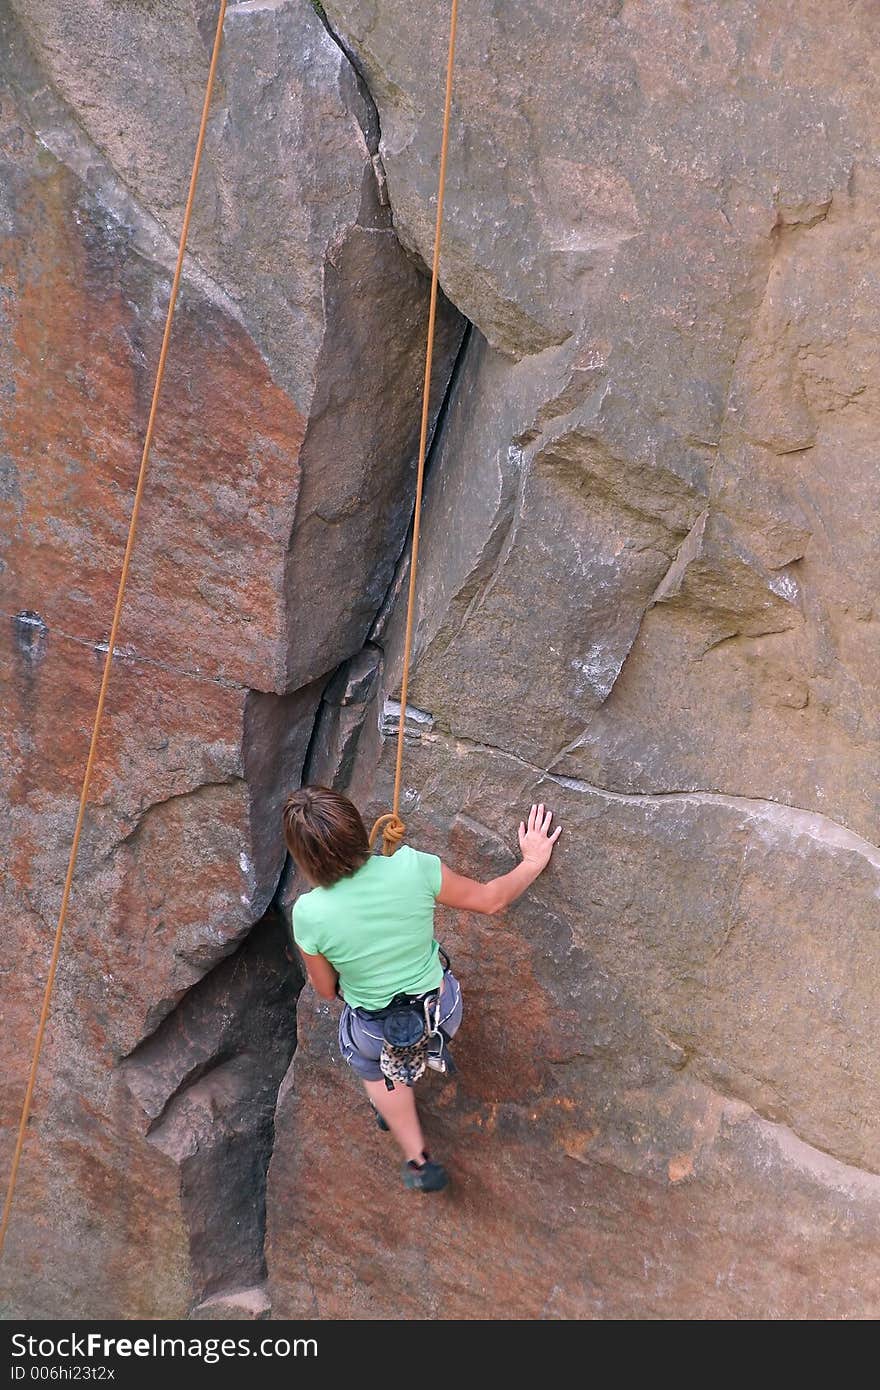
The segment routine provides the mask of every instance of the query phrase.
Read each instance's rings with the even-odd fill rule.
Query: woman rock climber
[[[427,1012],[449,1038],[459,1029],[462,1013],[461,987],[452,972],[442,967],[433,921],[435,904],[490,915],[500,912],[523,893],[546,867],[562,827],[550,830],[552,815],[542,804],[532,805],[526,822],[519,825],[520,863],[511,871],[484,884],[451,871],[437,856],[402,845],[391,857],[371,854],[364,824],[354,804],[346,796],[321,786],[307,786],[289,795],[282,813],[286,842],[297,868],[313,888],[299,897],[293,910],[293,932],[311,984],[323,998],[345,1000],[338,1031],[342,1053],[364,1084],[381,1129],[389,1129],[404,1154],[404,1185],[425,1192],[439,1191],[448,1184],[448,1174],[426,1151],[412,1085],[386,1082],[379,1060],[383,1045],[383,1023],[375,1017],[401,996]]]

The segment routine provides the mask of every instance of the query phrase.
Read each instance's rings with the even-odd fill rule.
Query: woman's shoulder
[[[418,850],[408,845],[401,845],[392,858],[392,863],[396,860],[400,860],[400,869],[404,874],[409,875],[424,883],[436,895],[440,891],[441,861],[437,855],[429,852]]]
[[[294,923],[300,921],[307,915],[308,911],[306,900],[309,895],[308,893],[302,893],[294,900],[291,910],[291,918]]]
[[[292,920],[297,924],[312,923],[320,914],[321,897],[326,892],[318,886],[299,894],[292,908]]]
[[[293,905],[291,913],[291,926],[294,939],[301,949],[310,954],[320,953],[321,945],[318,939],[321,934],[322,918],[318,905],[319,901],[315,896],[321,890],[313,889],[299,895]]]

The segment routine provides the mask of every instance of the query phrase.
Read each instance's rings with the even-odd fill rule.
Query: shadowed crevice
[[[181,1206],[189,1227],[194,1302],[258,1284],[264,1279],[265,1185],[274,1139],[274,1111],[277,1092],[296,1045],[296,1003],[302,980],[286,958],[284,926],[276,912],[270,910],[233,955],[225,959],[187,993],[156,1031],[121,1063],[122,1077],[149,1119],[146,1138],[179,1168]]]

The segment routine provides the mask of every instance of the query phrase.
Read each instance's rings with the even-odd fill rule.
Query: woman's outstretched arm
[[[541,804],[531,806],[527,824],[521,822],[519,828],[519,845],[523,857],[520,863],[508,873],[484,883],[459,875],[443,864],[441,886],[436,902],[449,907],[491,915],[501,911],[522,894],[547,866],[555,844],[561,832],[561,826],[550,832],[552,813]]]

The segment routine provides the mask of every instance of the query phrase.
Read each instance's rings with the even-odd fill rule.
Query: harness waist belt
[[[399,994],[394,996],[390,1002],[378,1010],[368,1010],[359,1005],[353,1010],[359,1018],[376,1021],[385,1019],[392,1011],[405,1008],[422,1008],[427,1001],[436,998],[442,987],[442,983],[430,991],[420,995]]]

